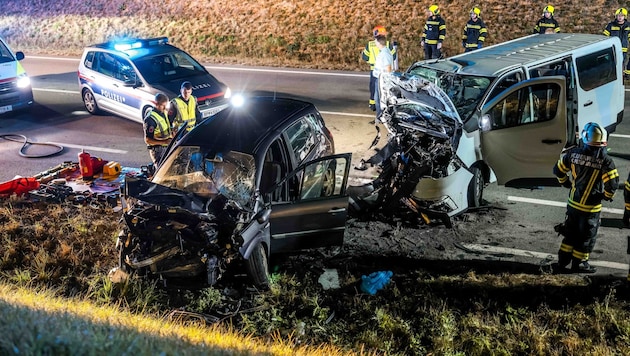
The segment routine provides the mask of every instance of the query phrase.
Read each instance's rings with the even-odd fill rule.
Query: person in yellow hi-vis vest
[[[370,65],[370,82],[369,89],[370,87],[369,107],[372,111],[376,111],[376,105],[374,97],[374,91],[376,79],[373,74],[374,66],[377,56],[380,51],[374,39],[369,41],[362,52],[361,58]],[[387,36],[387,32],[385,27],[379,25],[373,28],[373,37],[382,36]],[[393,45],[387,40],[386,45],[393,57],[395,62],[397,58],[397,47],[395,41]],[[398,68],[394,68],[395,71]]]
[[[155,95],[155,106],[147,115],[144,119],[143,126],[145,134],[144,139],[152,161],[155,166],[159,165],[162,157],[175,134],[171,127],[171,123],[168,118],[166,110],[169,100],[165,94],[159,93]]]
[[[188,80],[182,83],[179,96],[171,100],[169,111],[169,118],[172,122],[175,129],[179,128],[182,124],[186,123],[186,130],[189,131],[194,128],[198,121],[201,121],[202,117],[197,104],[197,98],[191,94],[193,90],[192,85]]]

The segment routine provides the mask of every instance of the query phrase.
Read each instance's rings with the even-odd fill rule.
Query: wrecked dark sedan
[[[342,244],[348,205],[346,190],[351,154],[334,155],[333,139],[320,114],[311,103],[290,99],[267,97],[251,97],[236,105],[237,96],[229,107],[204,121],[173,143],[151,180],[127,179],[123,191],[127,206],[124,216],[126,227],[119,235],[117,246],[120,256],[119,266],[109,274],[114,281],[126,278],[133,272],[161,280],[165,286],[213,286],[227,273],[244,267],[256,286],[264,289],[269,285],[268,269],[270,255]]]

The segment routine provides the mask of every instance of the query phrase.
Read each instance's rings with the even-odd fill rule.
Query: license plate
[[[211,116],[221,111],[227,107],[228,105],[229,104],[225,104],[223,105],[222,105],[208,109],[209,110],[204,110],[202,113],[203,118],[206,118]]]
[[[12,111],[12,106],[10,105],[6,106],[1,106],[0,109],[0,114]]]

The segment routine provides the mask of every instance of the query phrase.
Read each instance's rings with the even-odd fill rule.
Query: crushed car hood
[[[397,125],[409,129],[423,132],[432,136],[444,139],[449,138],[456,148],[461,134],[462,121],[452,101],[437,85],[420,77],[404,73],[387,73],[382,75],[379,82],[380,90],[380,99],[381,107],[385,108],[380,118],[381,122]]]
[[[130,197],[152,204],[170,207],[179,207],[197,213],[202,213],[206,212],[206,208],[204,200],[191,193],[185,192],[181,190],[170,188],[150,181],[145,179],[140,179],[132,177],[126,177],[124,187],[124,195]]]

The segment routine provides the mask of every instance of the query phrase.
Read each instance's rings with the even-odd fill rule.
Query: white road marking
[[[514,201],[534,204],[551,206],[560,207],[566,207],[566,202],[561,202],[546,200],[529,198],[512,196],[508,196],[508,201]],[[603,207],[601,211],[607,213],[623,215],[624,209],[610,208]]]
[[[363,114],[350,113],[338,112],[320,111],[320,113],[330,115],[349,116],[360,117],[371,118],[375,118],[375,116],[376,115],[372,114],[373,115]]]
[[[612,137],[628,138],[630,138],[630,135],[618,134],[613,134],[615,133],[609,135]]]
[[[293,70],[286,69],[264,68],[235,67],[212,66],[204,65],[205,68],[215,70],[230,70],[246,72],[257,72],[280,73],[292,74],[311,75],[333,76],[350,77],[369,77],[369,73],[358,74],[350,73],[315,71]],[[28,58],[48,60],[53,60],[68,61],[79,62],[80,58],[66,58],[58,57],[36,56],[28,56]]]
[[[462,244],[464,248],[476,252],[492,254],[510,255],[515,256],[539,258],[544,260],[553,261],[557,260],[557,255],[549,253],[532,251],[510,248],[495,246],[472,244]],[[610,261],[605,261],[589,260],[589,264],[595,266],[621,270],[625,271],[629,271],[629,265]]]
[[[52,142],[48,142],[50,143],[67,147],[81,149],[87,149],[85,150],[104,152],[118,154],[127,154],[128,152],[129,151],[101,147],[91,146],[79,145],[64,143]]]

